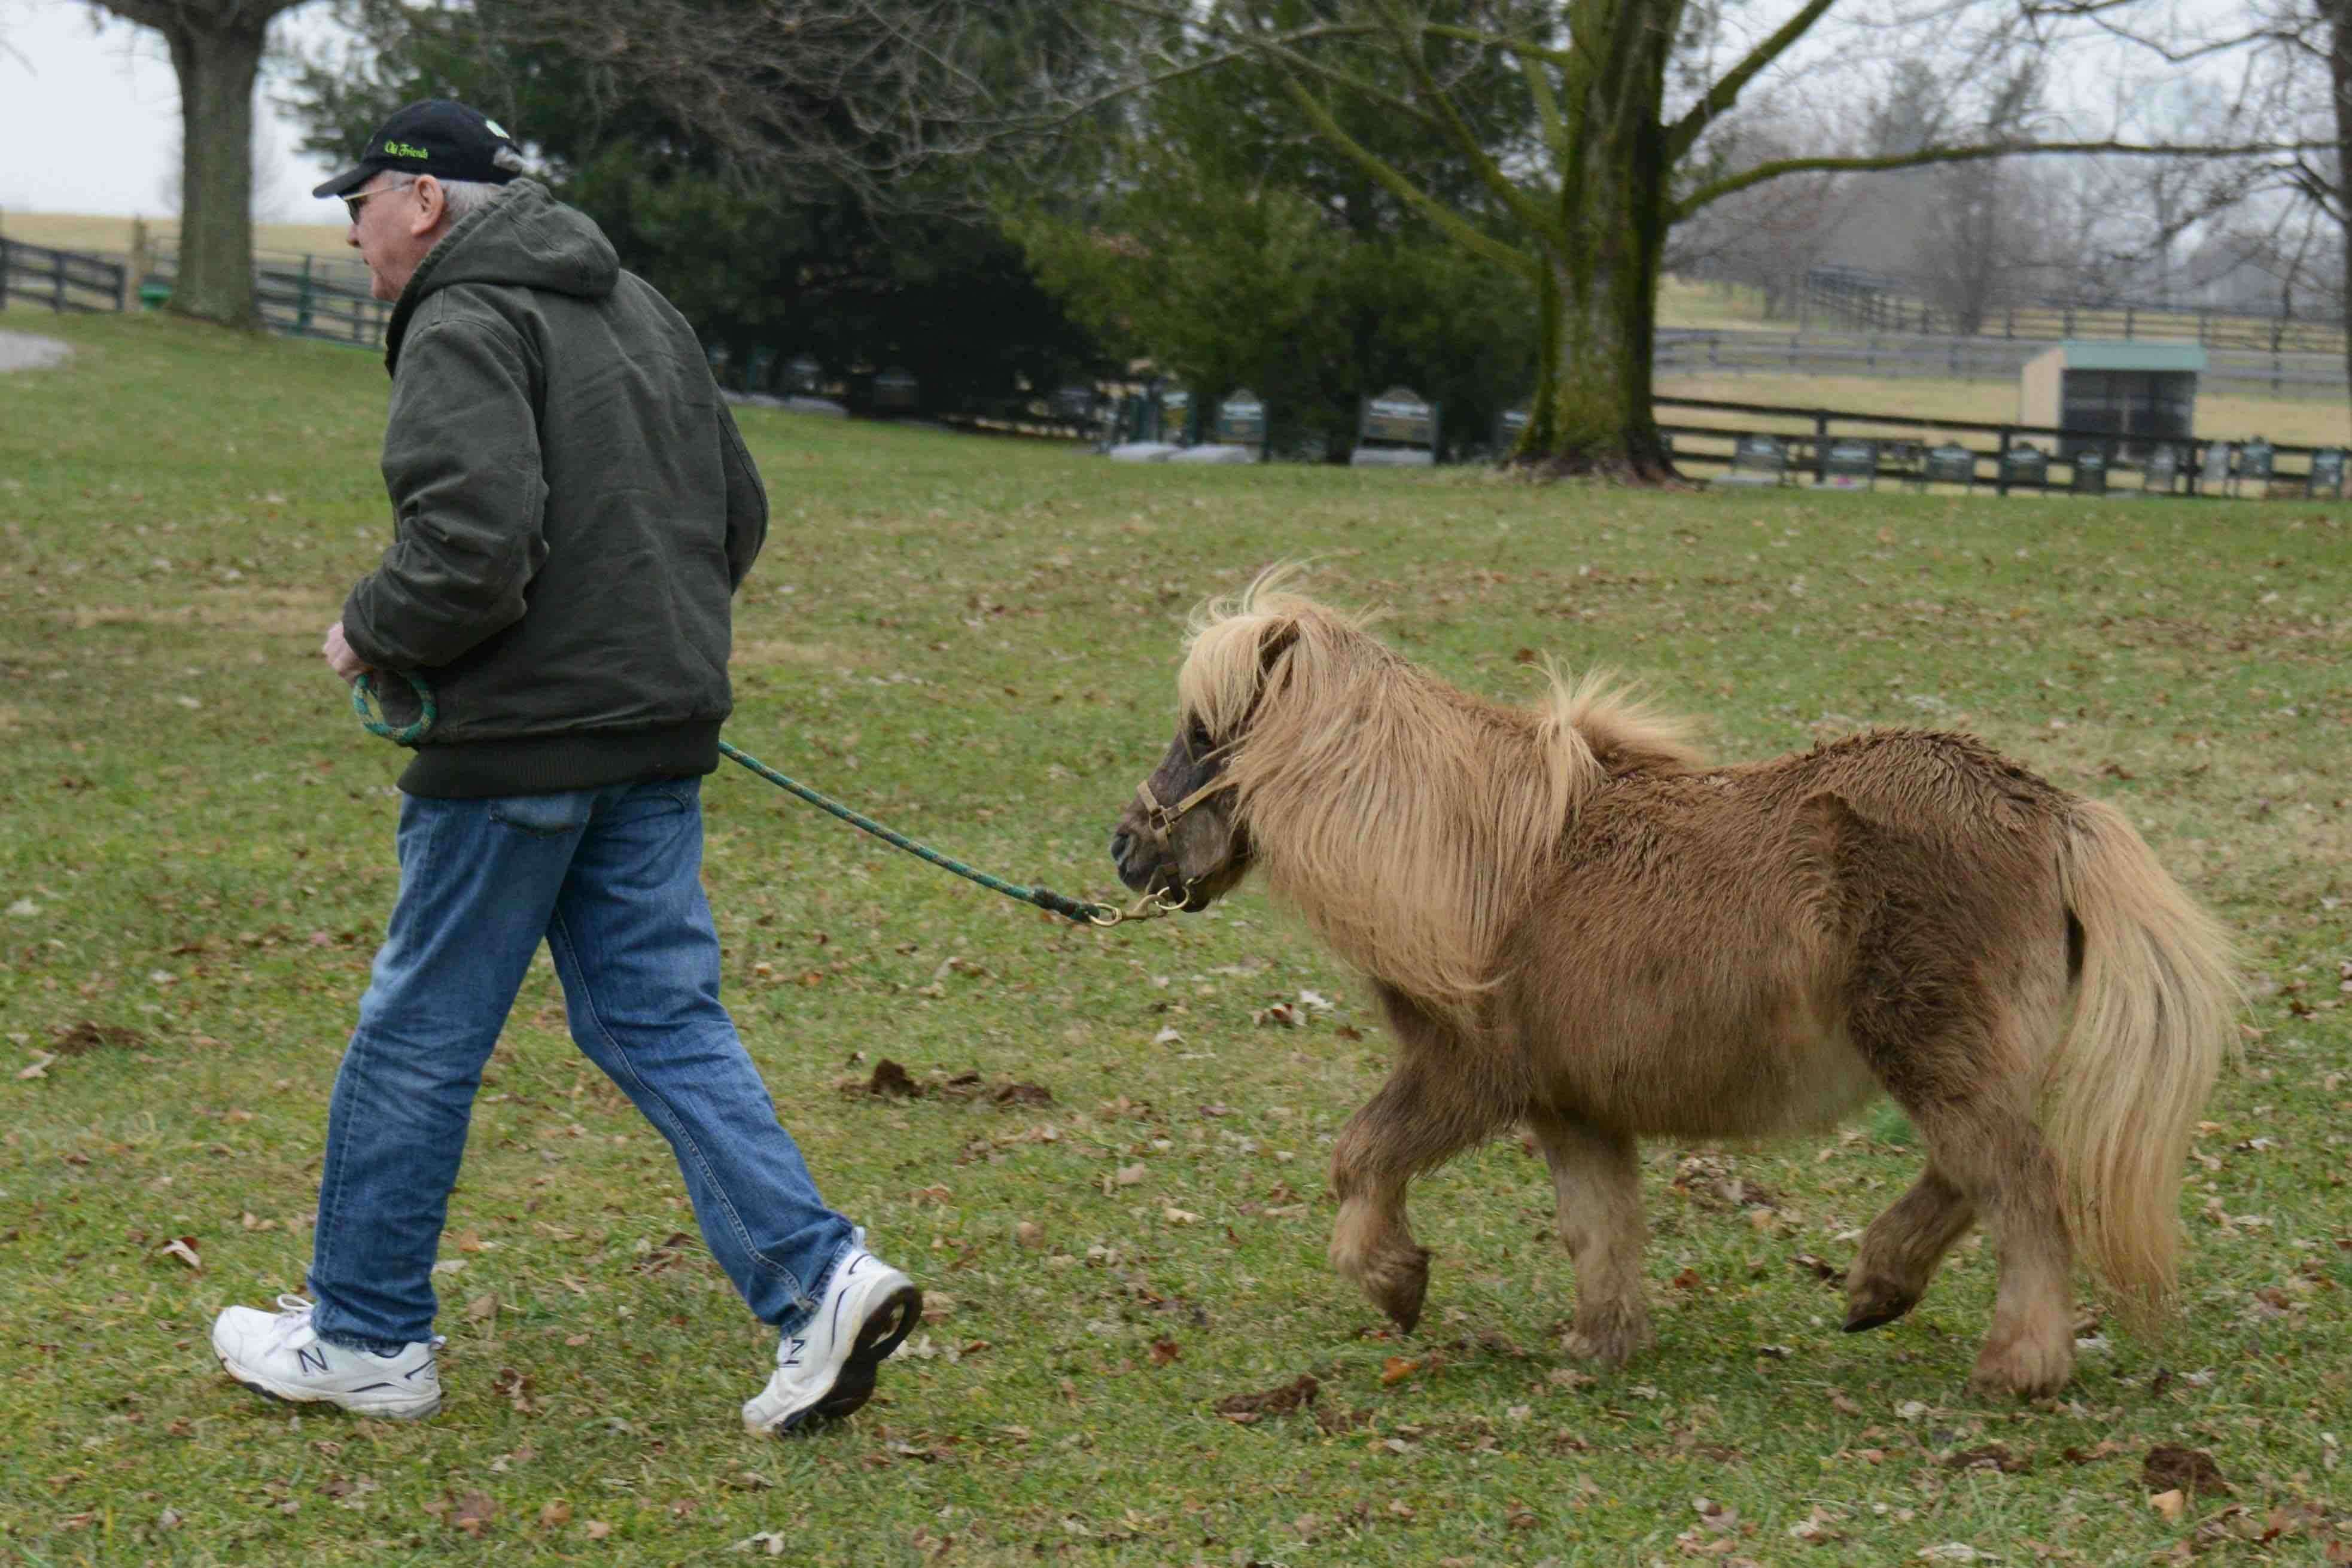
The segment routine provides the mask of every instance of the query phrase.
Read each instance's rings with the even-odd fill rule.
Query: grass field
[[[709,870],[738,1019],[828,1195],[930,1291],[930,1318],[859,1419],[789,1445],[744,1437],[735,1416],[772,1354],[700,1249],[663,1144],[570,1047],[552,973],[533,972],[488,1074],[441,1264],[447,1404],[420,1427],[269,1406],[221,1379],[205,1341],[215,1311],[300,1287],[329,1085],[394,882],[394,749],[359,732],[314,650],[388,524],[374,465],[385,387],[374,358],[142,317],[42,321],[79,350],[63,369],[0,377],[0,1563],[575,1563],[1527,1564],[2010,1563],[2341,1562],[2352,1556],[2352,785],[2351,507],[1542,489],[1482,473],[1113,466],[1066,448],[745,413],[775,506],[772,543],[739,603],[735,743],[902,829],[1016,879],[1107,894],[1107,825],[1164,745],[1183,614],[1276,557],[1314,557],[1323,594],[1392,605],[1396,645],[1478,691],[1531,694],[1521,649],[1627,669],[1744,759],[1874,723],[1969,727],[2058,782],[2119,802],[2179,875],[2242,932],[2255,1000],[2195,1152],[2183,1323],[2160,1344],[2085,1317],[2080,1376],[2062,1399],[2020,1406],[1965,1390],[1992,1294],[1987,1252],[1964,1246],[1910,1318],[1868,1336],[1836,1332],[1854,1232],[1916,1174],[1910,1134],[1883,1107],[1832,1136],[1756,1148],[1649,1147],[1650,1281],[1661,1343],[1624,1373],[1589,1377],[1560,1349],[1571,1289],[1541,1164],[1507,1140],[1419,1184],[1414,1218],[1437,1269],[1422,1333],[1398,1339],[1323,1264],[1329,1140],[1383,1073],[1381,1033],[1358,986],[1250,888],[1212,915],[1106,933],[1076,929],[940,875],[734,771],[710,781]],[[1313,1375],[1312,1408],[1236,1424],[1213,1406]],[[2177,1495],[2158,1447],[2206,1452],[2231,1489]],[[899,1102],[844,1092],[887,1056],[932,1092]],[[961,1073],[1045,1088],[1050,1104],[1004,1103],[938,1087]]]

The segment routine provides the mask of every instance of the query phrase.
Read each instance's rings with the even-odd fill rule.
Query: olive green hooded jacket
[[[768,505],[757,474],[691,328],[651,286],[618,267],[612,246],[592,221],[525,179],[459,221],[424,260],[398,299],[386,335],[392,392],[382,464],[394,514],[394,538],[377,567],[352,589],[341,613],[346,641],[365,663],[394,674],[374,683],[393,721],[413,718],[416,706],[401,674],[415,673],[434,689],[438,717],[398,783],[415,796],[474,797],[548,792],[715,769],[719,727],[730,711],[730,600],[764,541]]]

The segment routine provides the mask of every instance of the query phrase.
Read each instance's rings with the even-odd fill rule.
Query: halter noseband
[[[1146,827],[1164,862],[1173,860],[1171,834],[1185,814],[1209,798],[1234,786],[1235,780],[1226,773],[1197,789],[1171,809],[1160,803],[1150,789],[1148,780],[1138,783],[1137,793],[1144,810]]]

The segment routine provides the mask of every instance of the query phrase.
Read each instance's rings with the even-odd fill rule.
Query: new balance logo
[[[326,1375],[330,1369],[328,1361],[321,1351],[315,1347],[305,1347],[298,1351],[298,1362],[304,1370],[321,1375]]]
[[[793,1338],[789,1341],[789,1353],[779,1364],[785,1366],[795,1366],[800,1364],[801,1355],[807,1342],[804,1338]]]

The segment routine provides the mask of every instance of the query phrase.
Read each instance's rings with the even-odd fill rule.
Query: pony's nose
[[[1133,844],[1132,834],[1124,831],[1115,831],[1110,841],[1110,853],[1115,862],[1123,865]]]

